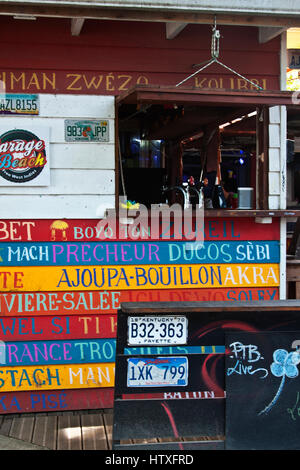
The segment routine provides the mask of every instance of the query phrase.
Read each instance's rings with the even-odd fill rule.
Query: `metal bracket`
[[[214,63],[216,63],[220,65],[241,78],[245,80],[252,85],[261,90],[264,89],[258,85],[240,74],[236,71],[232,69],[218,60],[219,54],[220,31],[217,29],[216,20],[216,16],[214,25],[212,29],[211,52],[211,58],[207,61],[194,65],[197,66],[202,66],[201,68],[174,86],[178,87],[179,86],[199,73]]]

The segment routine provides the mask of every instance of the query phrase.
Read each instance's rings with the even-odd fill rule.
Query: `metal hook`
[[[219,54],[219,48],[220,32],[217,28],[216,21],[216,15],[215,18],[215,23],[212,29],[213,30],[211,44],[211,56],[214,60],[214,58],[218,58]]]
[[[176,88],[199,73],[212,64],[216,63],[220,65],[228,70],[232,73],[238,76],[260,90],[263,90],[263,88],[257,84],[253,82],[229,67],[222,63],[218,60],[219,54],[219,48],[220,32],[217,28],[216,17],[215,15],[214,25],[212,28],[211,54],[211,59],[207,61],[200,64],[196,64],[196,66],[202,65],[202,67],[198,70],[180,82],[175,85]]]

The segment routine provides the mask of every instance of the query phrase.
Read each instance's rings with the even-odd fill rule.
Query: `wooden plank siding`
[[[52,450],[112,450],[113,409],[99,409],[93,410],[65,412],[38,413],[15,415],[5,415],[0,417],[0,436],[5,436]],[[123,446],[129,445],[129,450],[133,450],[133,445],[137,446],[136,449],[155,449],[155,444],[170,444],[174,446],[174,438],[164,438],[135,439],[123,440],[119,443]],[[203,441],[203,446],[208,445],[217,441],[221,446],[226,436],[219,435],[217,436],[195,436],[187,438],[181,438],[179,442],[192,445],[193,441]],[[157,447],[158,450],[163,448]]]
[[[8,130],[16,128],[21,129],[32,129],[37,135],[39,127],[50,129],[49,155],[46,155],[50,162],[50,186],[26,186],[20,185],[0,186],[0,192],[2,204],[1,214],[2,218],[21,218],[32,217],[41,218],[48,217],[50,213],[53,218],[80,217],[98,217],[102,216],[106,208],[115,206],[115,137],[114,114],[114,98],[106,96],[47,95],[40,95],[40,110],[39,115],[34,117],[14,116],[0,116],[0,127]],[[109,141],[104,143],[100,142],[65,142],[65,119],[103,119],[109,123]]]
[[[104,95],[117,95],[137,84],[149,84],[174,85],[195,71],[194,65],[210,59],[211,41],[211,24],[206,25],[188,24],[179,36],[170,41],[166,38],[165,23],[124,21],[104,21],[90,20],[85,22],[82,33],[77,37],[73,37],[70,33],[69,19],[38,18],[35,22],[34,28],[29,27],[28,22],[19,22],[16,29],[16,21],[9,17],[1,17],[0,23],[3,34],[3,51],[1,62],[0,79],[5,82],[6,92],[95,94]],[[258,31],[255,27],[221,26],[220,60],[251,80],[256,78],[265,89],[279,89],[279,62],[280,36],[264,44],[259,44]],[[250,85],[242,79],[215,65],[190,81],[185,85],[205,88],[250,89]],[[15,58],[18,54],[18,67],[16,71]],[[12,29],[14,33],[14,41],[10,40]],[[30,50],[30,61],[27,59]]]
[[[2,195],[1,200],[4,205],[1,209],[1,214],[3,218],[7,219],[13,214],[14,218],[28,218],[29,216],[39,218],[62,218],[66,217],[75,218],[84,218],[85,213],[88,218],[103,216],[103,210],[114,207],[115,201],[115,195],[100,196],[94,195],[47,195],[43,196],[35,195],[23,195],[14,196],[8,195]]]
[[[0,187],[0,195],[4,194],[15,195],[44,195],[107,195],[105,194],[112,195],[114,192],[114,170],[68,169],[51,169],[51,184],[49,187],[27,186],[26,188],[18,186]]]
[[[111,409],[104,410],[100,409],[91,411],[84,411],[44,413],[38,413],[2,416],[0,418],[0,435],[9,437],[40,446],[52,450],[107,450],[112,448],[112,429],[113,415]]]

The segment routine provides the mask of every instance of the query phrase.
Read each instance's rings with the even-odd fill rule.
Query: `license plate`
[[[128,358],[127,379],[127,387],[149,387],[172,386],[186,386],[188,383],[188,362],[187,357],[174,357],[164,356],[166,357],[144,358]]]
[[[27,114],[34,115],[39,115],[39,99],[38,95],[16,94],[0,94],[0,114],[29,115]]]
[[[186,344],[187,340],[187,317],[183,316],[146,316],[138,317],[128,317],[128,343],[130,346],[137,345],[162,345],[171,344],[173,345]]]
[[[65,120],[65,140],[72,142],[76,141],[89,142],[109,142],[109,124],[108,120]]]

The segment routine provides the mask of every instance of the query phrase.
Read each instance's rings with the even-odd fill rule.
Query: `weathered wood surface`
[[[93,410],[66,412],[38,413],[26,414],[4,415],[0,416],[0,436],[6,436],[46,448],[50,450],[112,450],[113,409],[98,410]],[[173,441],[169,438],[158,439],[157,437],[152,439],[145,439],[125,440],[120,443],[121,447],[128,445],[130,451],[134,445],[136,449],[156,449],[155,444],[172,445]],[[186,444],[190,441],[202,440],[204,446],[215,445],[222,446],[226,436],[219,436],[207,437],[203,436],[200,438],[196,437],[184,439],[182,437],[179,441]]]
[[[100,410],[82,411],[66,412],[42,413],[7,415],[0,417],[0,435],[6,436],[26,442],[45,447],[51,450],[111,450],[113,414],[111,409]]]

